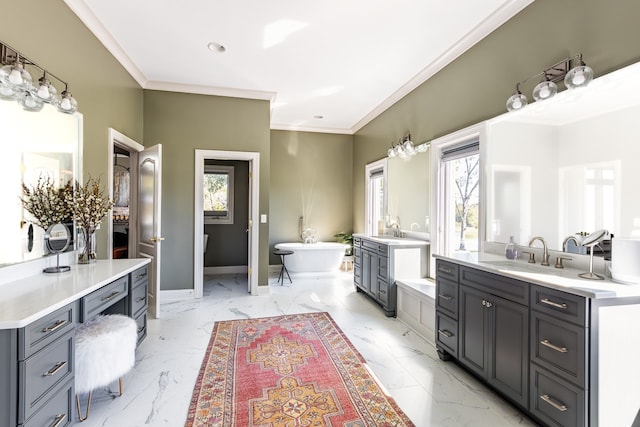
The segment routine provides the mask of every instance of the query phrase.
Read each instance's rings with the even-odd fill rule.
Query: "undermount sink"
[[[544,267],[537,264],[530,264],[524,261],[506,260],[488,260],[486,261],[480,261],[480,263],[490,265],[501,269],[521,271],[526,271],[539,273],[550,272],[549,267]]]

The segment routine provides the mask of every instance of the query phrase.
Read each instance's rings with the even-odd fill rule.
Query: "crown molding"
[[[339,128],[323,127],[310,126],[296,125],[284,124],[272,123],[270,127],[271,130],[295,131],[304,132],[326,133],[337,134],[353,135],[354,132],[350,129]]]
[[[222,87],[173,83],[158,81],[148,81],[143,88],[147,90],[154,90],[174,92],[179,92],[195,94],[220,96],[260,100],[267,100],[273,103],[277,92],[239,89]]]
[[[357,132],[389,108],[460,56],[465,52],[506,22],[534,1],[535,0],[512,0],[504,5],[490,16],[481,22],[461,38],[456,44],[433,61],[430,65],[425,68],[366,115],[352,127],[353,134]]]
[[[80,0],[64,0],[66,4],[111,54],[123,67],[142,88],[144,88],[148,79],[125,52],[124,50],[101,22],[97,18],[93,11],[88,7],[84,1]]]

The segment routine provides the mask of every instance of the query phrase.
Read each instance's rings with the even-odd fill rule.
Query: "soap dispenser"
[[[517,246],[514,240],[514,236],[510,236],[510,240],[509,241],[505,246],[505,255],[507,259],[511,259],[513,260],[517,259]]]

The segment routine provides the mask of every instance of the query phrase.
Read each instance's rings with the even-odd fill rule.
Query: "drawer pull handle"
[[[545,394],[544,395],[540,395],[540,399],[541,399],[556,409],[562,412],[566,411],[569,409],[564,404],[560,404],[553,401],[549,395]]]
[[[567,309],[567,304],[565,303],[557,303],[550,300],[546,298],[542,298],[544,299],[541,299],[541,303],[549,305],[553,307],[563,309]]]
[[[51,326],[46,327],[41,331],[45,333],[52,332],[53,332],[59,329],[68,323],[68,320],[58,320]]]
[[[137,329],[137,333],[139,334],[143,332],[145,329],[145,327],[141,327]]]
[[[140,297],[136,299],[135,302],[138,303],[143,301],[147,298],[145,297]]]
[[[454,335],[450,332],[446,330],[439,329],[438,332],[439,334],[444,336],[448,338],[454,337],[452,336]]]
[[[568,351],[569,350],[565,347],[560,347],[553,344],[546,339],[539,342],[541,344],[558,352],[563,353],[567,353]]]
[[[101,301],[106,301],[111,299],[117,295],[120,294],[120,291],[112,291],[111,294],[102,298],[101,297]]]
[[[438,297],[443,299],[449,301],[453,299],[453,297],[445,294],[438,294]]]
[[[63,361],[59,362],[55,365],[49,370],[43,373],[43,376],[47,377],[48,376],[53,376],[59,372],[67,363],[66,361]]]
[[[147,272],[145,270],[145,272],[140,274],[136,276],[136,280],[143,278],[147,276]]]
[[[439,271],[443,272],[447,274],[451,274],[452,272],[453,271],[449,268],[440,266]]]
[[[61,414],[57,415],[50,427],[57,427],[61,425],[63,423],[66,418],[66,414]]]

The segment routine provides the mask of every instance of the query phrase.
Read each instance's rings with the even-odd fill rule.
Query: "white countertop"
[[[614,282],[609,279],[599,280],[582,279],[577,275],[586,271],[572,268],[557,269],[552,266],[543,266],[539,264],[529,264],[524,260],[508,260],[504,256],[488,253],[456,253],[446,256],[433,254],[435,258],[452,261],[492,273],[495,273],[547,287],[582,296],[595,299],[636,297],[640,297],[640,285],[628,285]]]
[[[72,265],[70,272],[48,274],[42,273],[6,283],[0,284],[0,329],[9,329],[20,328],[80,298],[149,263],[150,259],[120,259],[116,260],[98,260],[95,264],[83,265]]]
[[[430,245],[429,241],[417,239],[409,238],[405,238],[390,236],[371,236],[363,234],[355,234],[352,236],[368,239],[377,242],[395,246],[413,246],[417,245],[424,246]]]

